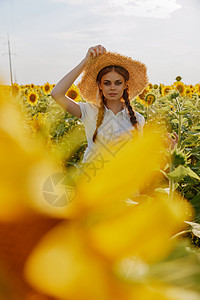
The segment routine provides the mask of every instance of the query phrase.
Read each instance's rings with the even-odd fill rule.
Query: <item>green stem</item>
[[[179,119],[178,128],[178,143],[177,147],[179,148],[180,147],[181,139],[181,133],[182,119],[182,115],[179,114],[179,116],[178,121]]]
[[[174,181],[171,179],[169,179],[169,195],[168,197],[169,201],[172,201],[173,197],[174,189]],[[173,165],[172,158],[171,149],[170,151],[169,157],[170,173],[173,171]]]
[[[178,143],[177,147],[180,147],[181,138],[181,134],[182,120],[182,115],[180,114],[181,110],[181,107],[179,102],[177,98],[176,99],[177,106],[178,112]]]
[[[196,109],[198,107],[199,97],[197,94],[197,98],[196,105],[195,103]]]

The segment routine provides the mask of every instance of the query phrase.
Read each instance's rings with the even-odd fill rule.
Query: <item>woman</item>
[[[52,91],[51,94],[55,101],[71,114],[79,118],[85,124],[86,137],[88,142],[88,146],[85,152],[82,163],[88,164],[96,162],[100,162],[101,168],[104,163],[101,156],[102,152],[98,150],[99,145],[113,157],[120,149],[132,136],[133,132],[141,133],[145,120],[143,116],[133,110],[129,100],[141,93],[148,83],[146,66],[141,62],[133,60],[129,57],[107,51],[103,46],[97,45],[89,49],[84,59],[71,71],[59,81]],[[67,91],[84,69],[84,74],[78,86],[85,103],[81,102],[77,103],[65,95]],[[114,145],[116,148],[109,148],[108,145]]]

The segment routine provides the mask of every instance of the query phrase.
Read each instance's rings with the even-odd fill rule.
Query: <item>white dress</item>
[[[126,107],[115,115],[112,110],[108,109],[105,105],[105,111],[103,120],[101,125],[99,126],[95,142],[95,144],[92,139],[94,132],[96,128],[96,122],[99,108],[95,104],[88,102],[85,103],[79,102],[80,107],[82,116],[79,118],[85,126],[85,131],[88,144],[82,162],[80,166],[81,171],[87,178],[90,182],[91,176],[95,176],[99,169],[102,169],[110,157],[114,157],[119,150],[133,137],[131,131],[135,130],[130,120],[127,107]],[[145,123],[145,119],[139,112],[135,112],[138,123],[138,132],[141,136],[143,132],[143,127]],[[138,196],[140,192],[136,191],[129,197]],[[129,199],[132,204],[132,199],[127,198],[125,201],[129,201]],[[99,145],[103,151],[99,151]],[[112,145],[112,148],[111,148],[107,145]],[[102,156],[106,154],[106,161],[104,156]]]
[[[95,104],[88,102],[85,103],[79,102],[80,107],[82,116],[79,118],[83,123],[85,128],[85,132],[88,144],[83,158],[82,163],[89,163],[95,160],[100,154],[97,149],[100,145],[104,150],[113,157],[120,149],[132,136],[131,131],[135,130],[130,120],[127,107],[126,107],[115,115],[112,110],[109,109],[105,106],[104,118],[101,125],[99,126],[95,142],[95,144],[92,140],[94,132],[96,128],[96,123],[98,112],[98,108]],[[145,123],[145,119],[142,115],[135,111],[138,124],[138,131],[141,135],[143,131],[143,127]],[[107,147],[108,143],[114,145],[115,145],[115,151],[110,151],[109,147]]]

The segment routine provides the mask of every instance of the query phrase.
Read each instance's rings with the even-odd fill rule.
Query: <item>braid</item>
[[[137,125],[138,123],[136,118],[135,113],[133,110],[132,106],[131,106],[129,98],[128,87],[124,90],[123,97],[124,101],[125,99],[125,104],[128,109],[130,118],[130,120],[132,124],[135,128],[136,129],[137,129]]]
[[[101,101],[99,109],[98,114],[96,125],[96,127],[95,131],[93,135],[93,142],[95,142],[97,134],[98,129],[100,126],[103,120],[104,116],[105,107],[104,106],[105,102],[105,98],[103,94],[102,93],[101,91],[101,97],[102,101]]]

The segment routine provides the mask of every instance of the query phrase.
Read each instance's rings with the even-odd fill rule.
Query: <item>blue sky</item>
[[[157,83],[170,84],[174,82],[177,75],[182,76],[182,81],[187,84],[195,84],[200,82],[200,41],[198,29],[200,25],[200,0],[78,0],[0,0],[0,74],[4,79],[5,83],[10,84],[9,64],[8,60],[7,33],[9,33],[12,53],[13,73],[14,80],[20,84],[35,83],[35,84],[56,83],[84,57],[89,47],[100,43],[109,50],[118,52],[144,62],[148,68],[148,75],[150,82]]]

